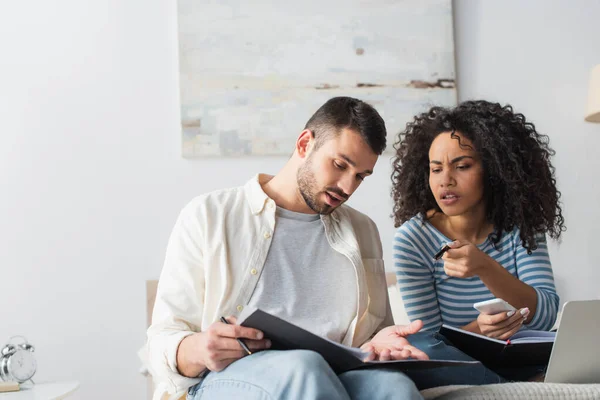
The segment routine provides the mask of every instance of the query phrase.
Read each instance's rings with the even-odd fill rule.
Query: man
[[[247,305],[255,306],[317,334],[346,345],[360,346],[371,352],[371,359],[428,358],[425,354],[408,343],[404,336],[417,332],[423,324],[416,322],[406,327],[394,327],[387,294],[379,233],[372,220],[344,204],[365,179],[372,174],[376,162],[386,145],[386,131],[384,121],[373,107],[359,100],[347,97],[337,97],[326,102],[310,119],[298,137],[293,155],[275,177],[258,174],[243,187],[213,192],[196,198],[182,210],[169,241],[164,267],[160,277],[152,323],[148,331],[149,360],[158,386],[155,399],[167,392],[177,397],[187,392],[188,399],[359,399],[390,398],[417,399],[421,397],[413,382],[400,372],[385,370],[358,370],[336,375],[319,354],[309,351],[263,351],[247,356],[236,339],[242,338],[251,350],[269,350],[270,342],[260,331],[235,325],[235,317]],[[218,321],[221,315],[228,316],[229,325]]]

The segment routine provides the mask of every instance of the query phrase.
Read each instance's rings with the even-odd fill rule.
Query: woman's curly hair
[[[549,137],[537,132],[534,125],[526,120],[522,114],[513,112],[512,107],[480,100],[463,102],[454,108],[435,107],[415,117],[400,134],[394,146],[396,153],[393,163],[392,183],[393,215],[396,228],[419,213],[425,218],[430,209],[441,211],[429,187],[429,149],[434,139],[442,132],[459,132],[471,141],[482,161],[484,172],[484,196],[486,204],[486,217],[494,226],[494,232],[490,237],[496,245],[505,231],[511,231],[515,226],[519,228],[522,245],[530,252],[537,248],[537,241],[544,240],[538,235],[547,233],[551,238],[558,239],[565,228],[559,199],[561,194],[556,187],[555,170],[550,161],[555,152],[549,146]]]

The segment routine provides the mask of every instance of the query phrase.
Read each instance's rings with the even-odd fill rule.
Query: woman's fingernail
[[[267,348],[270,348],[271,346],[271,342],[270,340],[266,340],[266,344]]]
[[[530,311],[527,307],[520,310],[521,315],[525,316],[525,315],[529,314]]]
[[[511,311],[507,313],[507,317],[510,317],[514,315],[515,313],[515,311]]]

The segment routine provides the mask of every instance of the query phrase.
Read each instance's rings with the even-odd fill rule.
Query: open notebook
[[[318,352],[329,364],[335,372],[339,373],[355,369],[381,367],[393,368],[401,370],[414,369],[424,369],[445,366],[456,366],[473,363],[474,362],[439,360],[417,360],[373,361],[367,362],[363,361],[367,355],[362,349],[345,346],[314,334],[293,324],[254,307],[247,306],[238,317],[237,324],[261,330],[272,343],[272,350],[282,350],[303,349]]]
[[[446,337],[456,347],[465,353],[489,366],[498,366],[505,367],[529,365],[544,365],[548,363],[556,335],[555,332],[528,330],[519,331],[508,340],[501,340],[488,337],[444,324],[440,329],[440,333]]]

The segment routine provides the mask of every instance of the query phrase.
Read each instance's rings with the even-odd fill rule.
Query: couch
[[[530,399],[543,400],[575,399],[580,400],[600,400],[600,384],[561,384],[530,382],[517,382],[500,384],[476,386],[456,385],[433,388],[421,391],[421,393],[426,400],[469,400],[473,399],[488,400]],[[386,277],[393,317],[396,324],[405,324],[409,322],[407,315],[404,309],[402,300],[396,285],[395,274],[387,273]],[[147,324],[150,325],[158,281],[151,280],[146,282],[146,312]],[[139,372],[147,376],[148,381],[147,385],[148,399],[152,399],[153,389],[152,379],[146,364],[147,359],[144,346],[137,352],[142,364]]]

